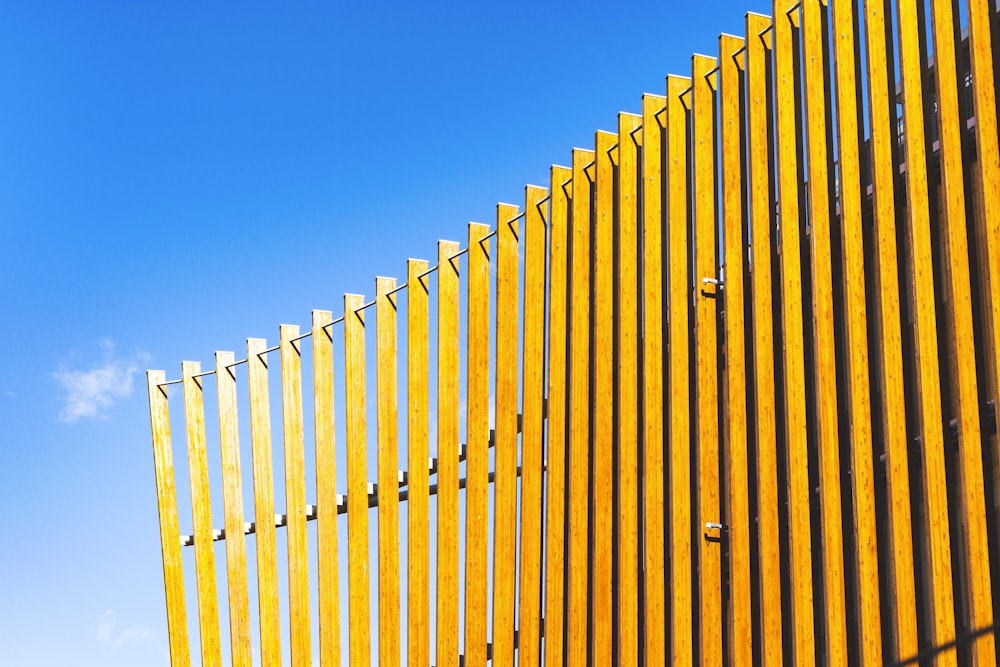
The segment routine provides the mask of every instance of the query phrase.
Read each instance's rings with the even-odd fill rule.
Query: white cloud
[[[138,352],[128,359],[123,359],[116,356],[114,342],[105,338],[100,344],[104,354],[103,363],[88,370],[70,369],[63,365],[52,373],[53,378],[61,385],[65,392],[65,398],[58,418],[64,422],[73,423],[83,418],[100,419],[105,417],[105,413],[117,402],[131,395],[133,387],[133,377],[139,369],[138,363],[148,358],[145,353]]]
[[[97,637],[102,641],[106,643],[111,641],[111,637],[117,623],[117,616],[115,610],[109,608],[98,618],[96,626]]]
[[[99,640],[111,647],[112,652],[116,652],[125,645],[136,641],[147,642],[155,640],[155,635],[151,629],[141,624],[134,625],[122,630],[118,630],[118,620],[116,610],[108,609],[98,617],[96,624],[96,633]]]

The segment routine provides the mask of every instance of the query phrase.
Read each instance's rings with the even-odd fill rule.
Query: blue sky
[[[144,370],[157,367],[178,378],[182,359],[200,360],[208,368],[216,349],[243,351],[246,336],[277,338],[278,323],[308,324],[312,307],[341,311],[343,292],[372,293],[376,274],[404,277],[406,257],[435,258],[437,238],[464,240],[468,220],[492,223],[496,201],[522,202],[525,183],[547,184],[550,163],[568,164],[572,146],[592,146],[595,129],[615,129],[617,111],[639,111],[641,92],[663,93],[665,74],[689,72],[691,52],[716,53],[719,32],[742,34],[744,11],[768,12],[770,2],[741,2],[569,5],[512,2],[464,6],[308,2],[289,8],[251,4],[54,3],[0,7],[0,291],[5,362],[0,370],[0,648],[6,666],[166,665],[166,630]],[[189,532],[190,518],[182,507],[181,532]]]

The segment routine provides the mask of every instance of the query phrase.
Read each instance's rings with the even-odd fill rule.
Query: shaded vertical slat
[[[958,102],[958,78],[955,47],[956,27],[952,0],[931,0],[932,12],[940,171],[943,191],[943,215],[938,221],[947,236],[945,244],[949,268],[945,277],[949,294],[945,306],[954,348],[950,351],[952,383],[956,389],[958,405],[953,407],[958,418],[959,476],[963,519],[960,523],[964,547],[962,551],[970,628],[976,629],[993,625],[993,611],[989,549],[986,524],[982,445],[972,310],[962,144],[963,125]],[[979,665],[996,664],[995,638],[991,632],[976,640],[974,650]]]
[[[485,667],[487,661],[488,613],[488,578],[484,575],[488,571],[489,491],[489,372],[490,256],[489,225],[470,223],[468,227],[467,306],[467,385],[466,526],[465,667]]]
[[[616,416],[619,457],[618,473],[619,495],[618,522],[618,586],[619,652],[616,657],[619,664],[639,665],[638,624],[639,615],[638,522],[638,355],[638,147],[642,118],[635,115],[620,113],[618,119],[618,166],[617,197],[618,254],[616,259],[617,307],[616,319],[618,324],[616,346],[618,381]]]
[[[216,352],[216,376],[225,524],[229,619],[232,665],[237,666],[251,664],[248,588],[246,558],[237,411],[235,370],[232,366],[235,358],[233,352]]]
[[[911,522],[908,443],[907,438],[896,230],[896,205],[894,193],[895,165],[893,145],[895,138],[892,124],[896,122],[895,103],[889,104],[895,91],[895,81],[886,76],[887,41],[891,39],[890,27],[886,22],[886,16],[891,16],[888,0],[870,0],[865,3],[865,35],[869,94],[868,99],[870,134],[870,173],[877,251],[875,262],[875,279],[878,298],[872,305],[881,351],[881,365],[878,378],[883,409],[880,415],[886,454],[886,479],[888,488],[891,556],[888,565],[893,598],[888,608],[893,617],[895,660],[906,658],[917,653],[916,602]],[[842,0],[836,0],[833,19],[839,23]]]
[[[340,666],[341,658],[337,495],[336,488],[336,454],[335,441],[332,312],[315,309],[312,313],[312,352],[314,395],[314,434],[316,465],[317,539],[319,638],[320,665]]]
[[[165,371],[147,371],[147,381],[156,483],[158,515],[159,519],[167,616],[167,630],[171,664],[175,667],[187,667],[190,663],[190,650],[187,632],[187,624],[182,563],[169,416],[167,389],[162,385],[166,380]]]
[[[693,661],[692,541],[691,478],[691,418],[688,408],[691,392],[689,359],[690,339],[689,304],[692,297],[690,265],[690,238],[688,226],[688,109],[681,94],[692,84],[688,77],[668,76],[666,82],[666,122],[667,262],[669,269],[668,321],[669,393],[669,508],[671,575],[668,588],[672,593],[670,628],[670,644],[673,665],[690,665]]]
[[[366,395],[365,334],[364,311],[358,311],[365,301],[361,295],[347,294],[344,296],[345,386],[347,457],[348,570],[349,618],[349,660],[352,667],[368,666],[370,659],[370,622],[368,533]]]
[[[747,96],[747,144],[749,183],[748,192],[752,257],[753,345],[755,352],[753,367],[756,404],[753,411],[756,428],[757,458],[755,465],[757,480],[757,538],[759,543],[760,577],[754,590],[761,600],[761,656],[766,665],[778,664],[782,656],[780,533],[778,510],[777,431],[775,408],[775,359],[771,257],[773,244],[770,212],[769,145],[773,135],[768,110],[768,97],[770,37],[760,38],[759,34],[771,25],[770,17],[748,13],[746,20],[747,42],[746,58]]]
[[[279,350],[281,366],[283,440],[287,523],[286,528],[288,556],[290,646],[292,665],[311,665],[311,656],[306,519],[305,475],[301,385],[301,342],[291,340],[299,336],[299,327],[295,325],[281,325]]]
[[[200,362],[182,362],[182,371],[185,420],[186,429],[196,573],[199,626],[201,642],[201,664],[207,667],[221,665],[220,636],[210,501],[202,384],[201,378],[192,377],[202,372]]]
[[[428,401],[428,293],[426,277],[420,278],[429,268],[426,260],[409,259],[407,265],[407,394],[408,407],[407,436],[408,440],[407,575],[407,654],[409,667],[425,667],[430,663],[429,630],[429,505],[428,430],[429,424]]]
[[[544,187],[526,186],[524,227],[523,356],[522,362],[521,509],[520,579],[518,620],[518,665],[539,666],[541,608],[542,503],[545,354],[546,223],[543,202],[549,192]]]
[[[438,241],[437,297],[437,462],[437,592],[436,633],[437,645],[436,666],[441,667],[456,667],[458,663],[458,632],[459,573],[458,550],[459,488],[458,383],[459,379],[458,330],[458,298],[459,284],[458,259],[451,259],[459,250],[459,244],[451,241]]]
[[[913,292],[909,297],[914,306],[914,319],[917,366],[917,385],[922,462],[924,509],[929,585],[933,601],[930,630],[932,643],[938,645],[952,641],[955,636],[950,538],[939,376],[933,265],[930,229],[926,147],[924,141],[923,84],[918,31],[917,6],[903,2],[897,8],[900,72],[903,91],[903,118],[906,194],[907,240],[911,271],[910,282]],[[948,652],[938,657],[938,664],[955,664],[955,653]]]
[[[552,166],[550,171],[549,234],[549,283],[548,376],[546,450],[546,486],[544,608],[545,637],[544,646],[545,667],[561,667],[564,663],[564,613],[566,602],[565,580],[567,555],[565,538],[567,525],[565,496],[567,489],[567,361],[568,339],[567,335],[569,247],[569,199],[566,182],[571,178],[572,170],[566,167]]]
[[[593,151],[574,149],[572,170],[572,227],[570,245],[570,359],[569,382],[570,399],[569,464],[569,494],[568,498],[569,528],[568,560],[569,564],[567,632],[567,663],[574,665],[586,664],[587,656],[588,630],[588,541],[589,519],[588,512],[589,484],[589,422],[591,410],[589,391],[590,344],[591,240],[591,179],[586,170],[595,157]]]
[[[721,523],[719,491],[719,434],[717,346],[717,288],[702,283],[704,278],[718,279],[715,161],[715,84],[713,71],[717,63],[715,58],[696,55],[692,59],[691,105],[693,212],[692,230],[694,243],[695,323],[694,336],[696,348],[695,384],[697,393],[695,442],[697,491],[696,534],[701,535],[698,546],[700,620],[698,624],[701,665],[721,665],[721,607],[721,531],[708,528],[707,523]]]
[[[395,296],[388,294],[397,287],[395,278],[376,278],[376,317],[378,465],[378,497],[379,609],[378,613],[379,641],[379,666],[396,667],[400,664],[400,596],[399,539],[397,364],[397,332]]]
[[[595,172],[594,271],[593,279],[594,295],[592,319],[594,394],[591,398],[593,425],[593,492],[595,496],[593,520],[592,603],[593,613],[592,638],[594,663],[600,665],[612,663],[613,610],[612,589],[613,550],[614,418],[614,205],[614,166],[611,153],[617,141],[617,134],[600,131],[595,134]]]
[[[726,659],[731,665],[751,664],[753,643],[750,571],[750,532],[747,430],[747,408],[744,312],[743,259],[745,244],[742,148],[743,123],[740,100],[744,58],[733,55],[744,47],[744,39],[724,34],[719,39],[720,58],[719,87],[721,162],[723,258],[725,283],[723,288],[725,327],[725,398],[723,404],[724,423],[725,471],[728,492],[725,501],[729,559],[730,592],[726,600],[726,622],[731,653]]]
[[[265,667],[281,665],[278,583],[273,479],[270,410],[266,353],[267,344],[265,339],[248,338],[247,343],[247,363],[253,470],[255,520],[255,536],[258,580],[257,584],[261,651],[261,664]]]
[[[643,649],[648,667],[661,667],[666,664],[668,650],[665,632],[667,620],[665,603],[664,568],[667,555],[664,548],[664,412],[669,409],[664,406],[663,330],[664,326],[663,235],[662,166],[663,114],[666,98],[646,93],[642,100],[641,168],[642,246],[642,328],[641,333],[642,369],[642,462],[644,473],[643,484],[642,515],[644,590],[644,621],[645,641]]]
[[[518,206],[498,203],[496,213],[497,243],[495,389],[495,420],[494,547],[493,632],[493,664],[513,665],[514,650],[517,541],[516,528],[517,506],[518,418],[518,313],[519,241]]]

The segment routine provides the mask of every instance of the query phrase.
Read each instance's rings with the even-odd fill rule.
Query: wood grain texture
[[[188,636],[175,481],[169,415],[167,388],[160,385],[166,381],[165,372],[149,370],[147,374],[147,383],[156,485],[158,516],[159,520],[167,617],[167,630],[171,664],[175,667],[187,667],[190,663],[190,650]]]

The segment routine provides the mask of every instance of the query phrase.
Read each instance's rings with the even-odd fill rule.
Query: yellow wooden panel
[[[302,415],[300,342],[293,342],[299,335],[299,327],[295,325],[282,325],[279,330],[280,334],[279,349],[281,368],[283,439],[287,523],[286,528],[288,556],[290,644],[292,665],[311,665],[307,542],[304,449]]]
[[[436,627],[437,649],[436,664],[440,667],[458,667],[458,632],[459,573],[458,552],[459,486],[458,383],[459,379],[458,328],[459,259],[449,259],[461,249],[457,242],[439,241],[437,282],[438,292],[437,315],[437,482],[437,588]]]
[[[408,538],[407,577],[408,596],[407,607],[407,654],[409,667],[426,667],[430,662],[429,633],[429,509],[428,428],[429,424],[428,401],[428,292],[426,278],[417,278],[429,268],[426,260],[410,259],[407,264],[407,327],[408,481],[407,534]]]
[[[159,386],[167,380],[164,371],[147,371],[147,380],[159,519],[167,616],[167,627],[171,664],[175,667],[187,667],[190,663],[190,650],[187,632],[187,624],[175,484],[167,395],[166,387]]]
[[[892,125],[895,121],[895,103],[890,106],[891,92],[895,90],[895,81],[890,82],[886,71],[888,27],[886,23],[885,0],[865,2],[865,43],[867,56],[868,96],[871,153],[869,162],[877,253],[874,272],[878,297],[872,305],[881,351],[881,365],[878,379],[882,401],[881,423],[887,458],[886,473],[889,508],[891,556],[888,563],[893,602],[888,606],[893,618],[894,659],[900,660],[917,654],[916,606],[911,521],[909,471],[898,281],[898,264],[896,243],[893,134]],[[834,20],[839,25],[845,8],[854,5],[837,0],[834,6]]]
[[[622,664],[639,664],[639,639],[638,635],[639,599],[638,452],[638,267],[638,143],[641,139],[641,116],[621,113],[618,119],[618,170],[617,174],[618,250],[616,261],[617,307],[616,320],[618,324],[616,350],[618,376],[617,415],[619,459],[618,555],[618,592],[619,644],[618,661]]]
[[[600,491],[600,500],[594,503],[593,516],[592,604],[593,612],[592,639],[594,664],[609,664],[613,661],[612,648],[613,625],[612,568],[614,506],[612,490],[614,483],[614,336],[614,168],[611,153],[617,142],[617,134],[598,131],[596,135],[594,182],[596,207],[593,234],[594,256],[593,275],[594,295],[592,319],[594,393],[592,398],[593,438],[593,488]]]
[[[588,509],[589,487],[589,424],[591,409],[589,390],[590,351],[591,229],[591,177],[587,172],[595,157],[593,151],[574,149],[572,170],[572,209],[570,245],[570,291],[572,300],[569,306],[570,328],[570,366],[569,491],[568,500],[569,528],[568,567],[567,661],[571,665],[581,665],[586,663],[588,635],[588,579],[589,567],[588,538],[589,524]]]
[[[379,666],[396,667],[400,664],[400,607],[398,447],[397,334],[395,297],[388,294],[397,287],[395,278],[376,278],[377,359],[378,496],[379,608]]]
[[[691,482],[691,417],[689,411],[691,388],[689,363],[690,335],[689,308],[692,296],[692,279],[690,268],[690,233],[688,227],[688,110],[681,93],[690,86],[691,80],[685,77],[669,76],[666,81],[666,145],[667,239],[669,275],[668,317],[669,395],[669,486],[671,579],[667,589],[672,592],[672,611],[670,630],[672,665],[691,665],[693,661],[693,615]]]
[[[722,195],[723,263],[724,267],[725,367],[724,377],[725,397],[723,404],[725,460],[728,496],[725,500],[728,537],[730,591],[726,601],[726,624],[731,640],[729,644],[731,653],[727,658],[731,665],[751,664],[753,644],[750,569],[750,532],[747,427],[743,262],[745,244],[742,153],[743,117],[740,102],[740,87],[744,74],[742,57],[733,55],[744,48],[744,39],[723,34],[719,39],[720,58],[719,85]]]
[[[944,227],[945,245],[949,266],[944,280],[951,296],[944,305],[953,337],[951,355],[952,386],[956,388],[958,404],[952,408],[959,420],[959,476],[964,519],[960,522],[964,545],[960,551],[964,564],[963,572],[966,583],[969,625],[974,629],[993,625],[990,561],[985,510],[982,449],[976,370],[974,327],[972,316],[965,192],[961,134],[965,127],[959,109],[953,6],[950,1],[931,0],[932,9],[940,172],[942,181],[944,214],[937,223]],[[996,664],[995,638],[990,632],[975,641],[974,650],[979,665]]]
[[[924,518],[927,536],[928,582],[932,597],[930,638],[934,646],[952,641],[955,636],[952,588],[951,555],[939,376],[932,248],[931,243],[923,109],[922,74],[916,6],[904,3],[897,7],[899,43],[900,75],[903,91],[903,144],[906,168],[906,214],[908,250],[911,258],[910,298],[914,306],[917,373],[924,501]],[[955,653],[947,653],[938,658],[938,664],[955,664]]]
[[[232,664],[236,666],[251,664],[251,655],[248,589],[239,449],[235,370],[231,366],[235,359],[233,352],[216,352],[216,374],[225,523],[229,618]]]
[[[545,626],[545,667],[559,667],[563,666],[566,555],[565,532],[566,525],[565,498],[567,487],[566,453],[567,435],[567,351],[568,347],[567,324],[567,276],[569,265],[569,195],[565,184],[573,174],[570,168],[553,166],[550,172],[549,255],[549,293],[548,368],[546,474],[546,537],[544,622]]]
[[[487,661],[488,621],[488,578],[483,574],[488,571],[489,491],[489,403],[490,395],[489,382],[490,246],[488,225],[471,223],[468,229],[467,310],[466,475],[466,566],[465,617],[465,666],[470,667],[485,667]]]
[[[662,161],[663,115],[666,99],[660,96],[645,94],[642,101],[641,168],[642,184],[639,193],[642,203],[642,271],[640,275],[642,300],[642,369],[643,424],[642,443],[644,478],[643,515],[645,596],[645,653],[649,667],[661,667],[666,664],[666,618],[664,578],[664,482],[665,464],[663,456],[664,430],[663,325],[663,240]]]
[[[247,356],[251,434],[251,450],[253,465],[256,552],[258,579],[258,601],[261,650],[261,664],[268,667],[281,665],[277,559],[275,534],[272,448],[267,366],[265,350],[267,346],[266,340],[250,338],[247,342]]]
[[[193,376],[200,374],[201,366],[199,362],[182,362],[184,403],[195,555],[199,624],[201,643],[201,664],[208,667],[221,665],[220,637],[212,528],[204,415],[202,380]]]
[[[548,191],[542,187],[528,185],[525,195],[523,325],[521,469],[521,511],[520,578],[518,620],[518,664],[538,666],[539,662],[541,610],[542,505],[545,354],[546,224],[543,200],[547,198]]]
[[[346,438],[347,442],[348,583],[349,605],[349,658],[351,667],[361,667],[370,663],[370,611],[369,588],[367,446],[366,405],[365,326],[364,311],[359,310],[365,300],[359,295],[345,294],[344,302]]]

